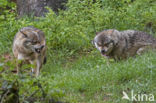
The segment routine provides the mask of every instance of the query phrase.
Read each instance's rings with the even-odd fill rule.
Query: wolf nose
[[[37,48],[34,50],[38,53],[40,53],[40,49]]]
[[[105,53],[105,50],[101,50],[101,53]]]

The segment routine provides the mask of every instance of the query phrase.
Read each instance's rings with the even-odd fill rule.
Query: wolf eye
[[[33,46],[35,44],[37,44],[37,41],[32,41]]]
[[[98,43],[97,44],[98,46],[102,46],[102,44]]]
[[[105,43],[105,46],[110,46],[108,45],[112,44],[112,41]]]
[[[110,43],[108,42],[109,43],[105,43],[105,46],[109,46]]]

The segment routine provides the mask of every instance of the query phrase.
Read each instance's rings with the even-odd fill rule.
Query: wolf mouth
[[[101,53],[102,56],[109,58],[109,56],[105,53]]]

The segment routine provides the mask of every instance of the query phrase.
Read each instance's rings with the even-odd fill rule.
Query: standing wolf
[[[31,64],[34,64],[36,68],[31,70],[36,73],[34,74],[37,76],[39,76],[39,73],[43,63],[45,62],[46,58],[46,43],[44,33],[40,30],[36,28],[32,27],[26,27],[22,28],[19,32],[18,31],[14,38],[13,44],[13,48],[12,48],[14,56],[19,60],[26,61],[27,61]],[[22,65],[18,63],[17,66],[17,73],[18,73],[21,66]]]
[[[149,50],[147,49],[152,49],[156,48],[156,39],[152,36],[144,32],[132,30],[120,31],[113,29],[109,29],[98,33],[97,34],[94,39],[93,42],[93,43],[95,46],[101,53],[104,56],[116,59],[125,59],[131,56],[135,56],[137,54],[139,55],[143,53],[143,52]]]

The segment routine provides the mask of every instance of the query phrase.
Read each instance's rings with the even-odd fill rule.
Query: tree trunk
[[[44,16],[47,11],[45,8],[47,6],[53,9],[53,11],[58,12],[58,9],[65,9],[64,3],[68,2],[66,1],[68,0],[17,0],[17,10],[19,17],[26,15],[31,16],[31,15],[34,16]]]
[[[15,2],[16,4],[16,0],[10,0],[11,2]]]

